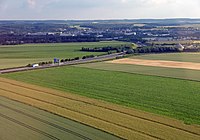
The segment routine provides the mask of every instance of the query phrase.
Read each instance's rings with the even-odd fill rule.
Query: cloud
[[[148,4],[153,5],[162,5],[172,3],[170,2],[174,2],[177,0],[142,0]]]
[[[128,0],[121,0],[122,3],[124,3],[128,2]]]
[[[7,2],[4,0],[0,0],[0,11],[3,12],[7,9],[8,5],[4,2]]]
[[[160,18],[181,17],[200,17],[200,11],[199,13],[200,5],[200,0],[0,0],[0,9],[1,13],[0,15],[0,19],[95,19],[126,18]]]
[[[6,0],[0,0],[0,4],[1,4]]]
[[[30,8],[35,8],[36,4],[36,0],[27,0],[27,2]]]
[[[4,7],[3,6],[5,2],[5,0],[0,0],[0,7]]]

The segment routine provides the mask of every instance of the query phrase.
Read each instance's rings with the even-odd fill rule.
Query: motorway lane
[[[37,67],[33,68],[35,67],[26,67],[14,68],[4,69],[0,70],[0,74],[10,73],[22,71],[27,71],[31,70],[42,69],[54,67],[59,67],[61,66],[72,65],[86,63],[91,62],[102,61],[106,60],[115,59],[117,57],[123,56],[125,54],[123,53],[116,53],[114,54],[104,55],[92,58],[82,59],[79,60],[66,62],[58,64],[51,64]]]

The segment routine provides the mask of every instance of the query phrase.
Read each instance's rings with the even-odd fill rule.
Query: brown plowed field
[[[195,70],[200,70],[200,63],[184,62],[171,61],[155,60],[148,60],[138,59],[134,59],[124,58],[126,59],[121,59],[110,61],[108,63],[125,64],[132,64],[136,65],[151,66],[161,67],[176,68],[188,69]]]
[[[200,139],[200,126],[192,126],[186,125],[179,121],[173,119],[162,117],[152,114],[133,109],[128,108],[88,98],[80,96],[49,89],[24,83],[6,79],[0,77],[0,96],[6,97],[15,100],[28,104],[55,114],[63,116],[71,119],[94,127],[103,130],[121,137],[125,139],[158,139],[162,140],[167,139],[172,139],[176,140],[179,139],[183,140],[194,139]]]

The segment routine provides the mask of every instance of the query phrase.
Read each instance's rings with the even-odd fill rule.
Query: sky
[[[4,20],[7,19],[12,20],[18,19],[22,20],[41,19],[46,20],[50,19],[59,20],[84,19],[129,19],[162,18],[200,18],[200,0],[0,0],[0,20]]]

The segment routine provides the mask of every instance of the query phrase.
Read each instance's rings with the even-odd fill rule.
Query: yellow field
[[[184,44],[192,44],[199,43],[200,41],[188,40],[175,40],[177,41],[173,40],[175,41],[151,41],[148,43],[153,44],[151,43],[156,44],[179,44],[177,43]]]
[[[196,41],[192,42],[194,43],[200,43],[200,40]]]
[[[187,69],[196,70],[200,70],[200,63],[186,62],[171,61],[157,60],[151,60],[137,59],[123,58],[125,59],[121,59],[110,61],[107,63],[122,64],[138,65],[149,66],[159,67],[172,68],[176,68]]]
[[[172,119],[155,115],[148,113],[108,103],[101,101],[67,93],[63,93],[59,91],[49,89],[24,83],[6,79],[4,78],[0,78],[0,96],[8,98],[22,102],[53,113],[94,127],[108,132],[116,135],[122,138],[127,139],[161,139],[159,140],[167,139],[171,139],[178,140],[176,139],[186,140],[191,139],[196,140],[200,139],[200,127],[193,125],[186,125],[179,121]]]

